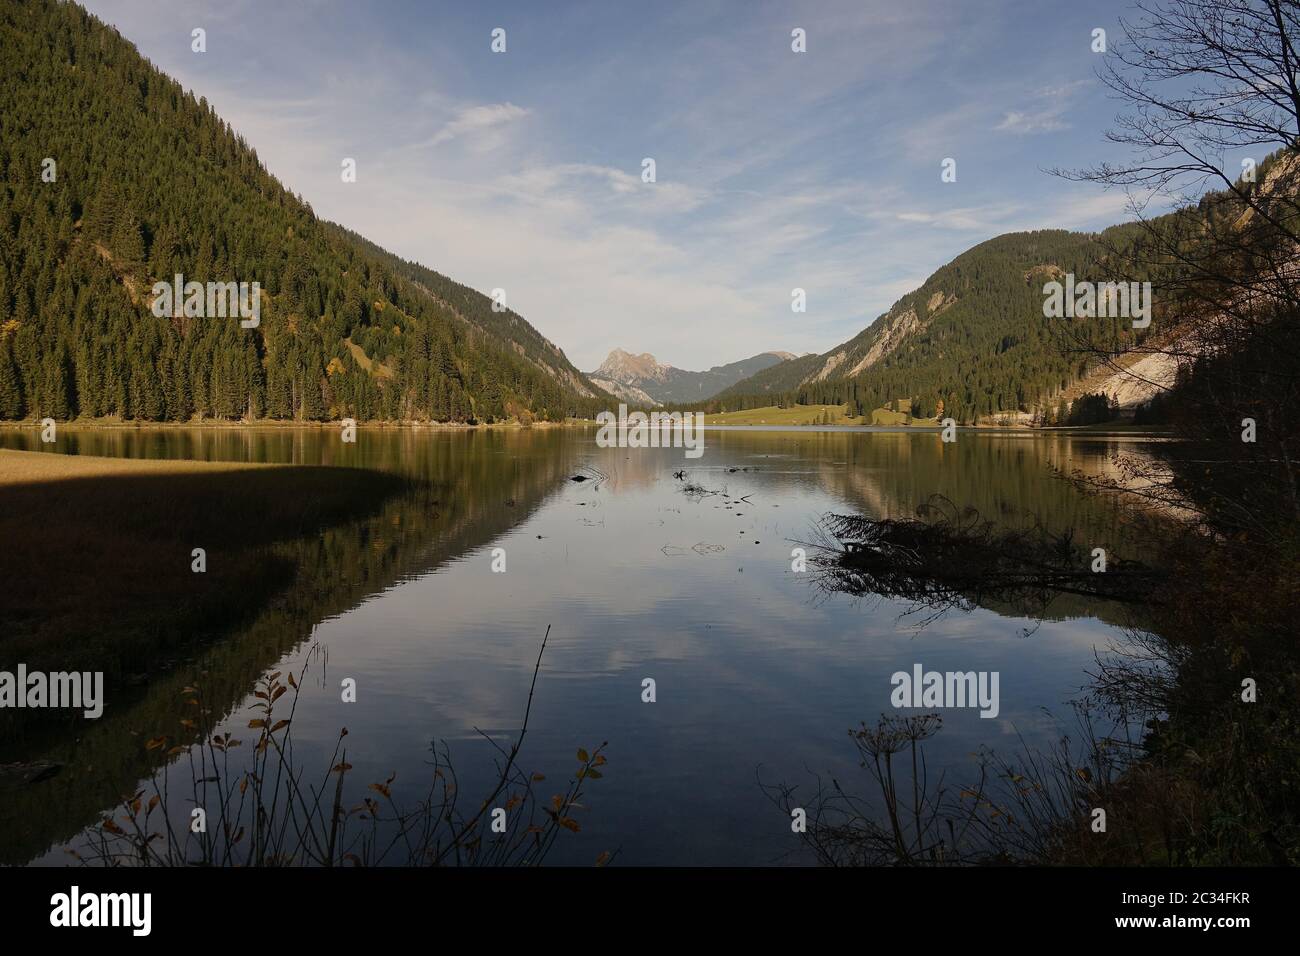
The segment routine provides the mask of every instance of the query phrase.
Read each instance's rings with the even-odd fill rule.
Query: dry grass
[[[833,424],[864,424],[863,420],[846,414],[847,405],[794,405],[784,408],[772,406],[706,415],[706,425],[813,425],[821,423],[824,416],[829,414]]]
[[[0,488],[11,486],[71,479],[84,479],[154,475],[174,475],[204,473],[229,473],[248,470],[283,468],[279,465],[171,460],[116,458],[0,449]]]

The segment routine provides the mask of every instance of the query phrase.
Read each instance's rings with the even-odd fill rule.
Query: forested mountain
[[[205,418],[480,420],[588,415],[610,403],[554,346],[514,312],[493,313],[490,299],[420,265],[399,259],[341,227],[318,219],[305,201],[284,189],[248,145],[207,104],[150,65],[130,42],[74,4],[39,0],[0,0],[0,170],[0,418],[100,416],[175,421]],[[151,288],[179,273],[186,281],[260,283],[259,326],[245,329],[237,319],[153,314]]]
[[[932,418],[938,411],[961,422],[1002,412],[1026,411],[1071,384],[1096,359],[1070,350],[1080,344],[1115,353],[1159,327],[1136,331],[1129,319],[1048,320],[1044,316],[1044,284],[1071,272],[1078,280],[1117,281],[1146,279],[1114,264],[1113,251],[1140,241],[1139,227],[1125,225],[1092,235],[1057,230],[1006,234],[977,245],[935,272],[921,287],[903,297],[858,336],[821,355],[804,357],[769,368],[731,387],[712,403],[724,411],[784,403],[848,403],[853,415],[885,406],[897,399],[912,399],[913,415]],[[1079,342],[1067,341],[1064,322]]]
[[[620,349],[613,349],[598,369],[587,376],[594,383],[612,393],[633,400],[645,397],[658,404],[686,403],[707,400],[735,383],[764,370],[796,358],[793,354],[782,352],[764,352],[746,359],[698,372],[685,370],[660,363],[649,353],[635,355]]]

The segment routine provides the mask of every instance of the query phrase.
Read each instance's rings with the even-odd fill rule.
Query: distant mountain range
[[[620,349],[614,349],[595,372],[588,373],[589,381],[626,402],[647,405],[680,404],[706,400],[738,382],[764,370],[798,358],[793,353],[775,351],[761,353],[746,359],[698,372],[679,369],[659,362],[649,352],[635,355]]]

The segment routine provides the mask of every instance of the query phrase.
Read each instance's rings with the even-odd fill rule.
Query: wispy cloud
[[[1024,109],[1006,112],[1002,120],[994,129],[1000,131],[1027,134],[1061,131],[1070,128],[1066,116],[1072,99],[1079,90],[1086,85],[1086,80],[1044,88],[1034,96],[1034,104]]]
[[[473,106],[462,109],[456,116],[444,125],[431,137],[412,146],[417,147],[435,146],[468,134],[473,134],[519,120],[529,115],[529,111],[510,102]]]

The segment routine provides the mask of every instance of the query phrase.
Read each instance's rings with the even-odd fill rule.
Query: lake
[[[1131,549],[1120,515],[1052,474],[1053,467],[1109,474],[1112,455],[1142,450],[1142,440],[1097,434],[965,433],[948,445],[936,433],[878,429],[707,429],[703,458],[688,461],[679,449],[597,448],[594,429],[358,430],[356,444],[344,444],[335,428],[67,429],[54,447],[40,445],[37,430],[0,430],[0,447],[111,456],[363,466],[416,476],[428,486],[385,503],[378,514],[298,541],[290,550],[300,568],[294,584],[257,615],[57,743],[46,756],[62,764],[93,768],[94,787],[62,774],[0,825],[5,862],[65,863],[81,829],[166,760],[141,756],[141,742],[185,716],[182,687],[202,681],[219,700],[218,728],[248,739],[257,676],[300,667],[313,645],[318,655],[293,717],[297,757],[305,766],[324,766],[344,725],[356,782],[386,781],[415,800],[425,789],[431,740],[445,741],[465,795],[486,793],[497,752],[488,738],[508,746],[520,725],[543,635],[550,626],[521,764],[548,777],[539,792],[573,772],[576,749],[607,743],[602,779],[589,782],[577,832],[557,842],[547,862],[585,865],[614,850],[621,865],[759,865],[811,861],[758,781],[812,787],[815,773],[870,791],[847,731],[892,712],[890,675],[899,670],[994,671],[1000,675],[1000,712],[988,720],[972,709],[944,711],[944,728],[926,748],[931,771],[960,785],[982,746],[1010,753],[1027,744],[1048,746],[1074,726],[1069,702],[1084,690],[1096,653],[1125,640],[1118,611],[1061,599],[1041,624],[1002,607],[950,612],[928,623],[901,602],[827,594],[792,566],[792,549],[816,539],[818,517],[831,512],[905,517],[936,492],[1007,525],[1039,520],[1053,529],[1075,528],[1083,548]],[[356,701],[342,701],[342,679],[355,679]],[[645,679],[654,680],[655,700],[642,700]]]

